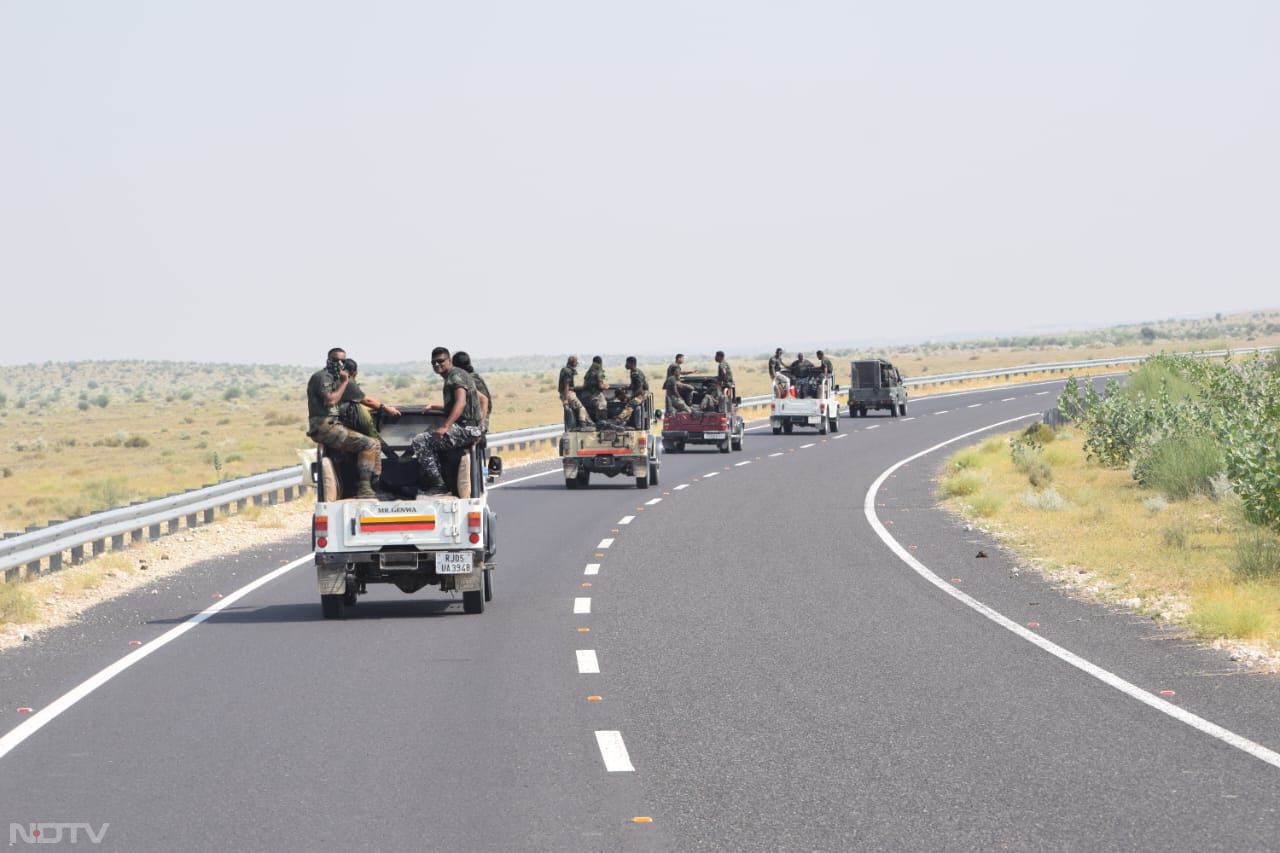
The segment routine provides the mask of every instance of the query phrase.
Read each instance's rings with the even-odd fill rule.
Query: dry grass
[[[1126,471],[1102,468],[1085,460],[1082,437],[1066,433],[1044,448],[1041,457],[1052,465],[1052,487],[1036,490],[1015,466],[1007,443],[1019,434],[1011,433],[958,453],[949,459],[938,487],[946,505],[1010,546],[1036,569],[1090,599],[1128,606],[1146,615],[1184,625],[1199,639],[1255,640],[1280,648],[1280,587],[1266,583],[1237,583],[1232,573],[1238,538],[1244,525],[1237,503],[1198,497],[1183,501],[1152,500],[1152,492],[1140,488]],[[983,482],[982,488],[957,495],[949,484],[961,477]]]

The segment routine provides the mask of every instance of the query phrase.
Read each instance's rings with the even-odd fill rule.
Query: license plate
[[[822,418],[818,416],[809,416],[808,420],[810,424],[816,425],[821,423]]]
[[[469,574],[474,566],[471,552],[444,552],[436,555],[436,574]]]
[[[721,440],[727,437],[726,432],[706,432],[702,435],[704,439],[710,439]]]

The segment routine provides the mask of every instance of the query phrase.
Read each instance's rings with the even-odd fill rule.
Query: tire
[[[784,433],[789,435],[792,434],[793,429],[793,425],[789,420],[783,424],[782,428]]]
[[[829,428],[830,432],[835,433],[839,431],[839,422],[838,415],[831,417],[829,424]]]
[[[744,436],[744,432],[741,432],[731,440],[731,448],[736,451],[743,451]]]
[[[484,612],[485,606],[485,592],[483,590],[463,591],[463,609],[466,614],[479,614]]]
[[[828,420],[825,416],[820,419],[820,423],[818,429],[819,435],[825,435],[828,430]]]
[[[867,410],[865,406],[860,406],[859,408],[858,415],[863,418],[867,417]]]
[[[662,439],[662,448],[664,452],[673,452],[675,448],[675,443],[666,439]]]
[[[325,594],[321,596],[322,615],[326,619],[340,619],[344,618],[344,594]]]
[[[353,582],[348,581],[346,590],[343,595],[343,603],[344,607],[352,607],[356,605],[357,601],[357,591],[356,586]]]
[[[729,453],[731,449],[731,439],[727,437],[718,443],[718,448],[721,453]]]
[[[905,416],[907,415],[907,405],[905,402],[898,405],[900,415]]]
[[[675,450],[682,453],[685,452],[686,446],[685,441],[681,440],[681,441],[676,442]]]
[[[642,489],[647,489],[649,485],[649,482],[647,474],[642,476],[637,476],[635,479],[637,488]]]
[[[493,597],[493,591],[492,570],[488,569],[483,571],[484,591],[484,601],[487,602],[491,601]]]
[[[575,478],[571,477],[565,477],[565,484],[566,488],[571,490],[579,488],[580,484]]]
[[[648,475],[649,485],[656,486],[659,484],[659,469],[657,464],[651,462],[648,469]]]
[[[890,402],[889,408],[891,417],[898,418],[898,407],[894,404]]]
[[[577,488],[587,488],[589,484],[591,472],[588,470],[580,469],[576,478]]]

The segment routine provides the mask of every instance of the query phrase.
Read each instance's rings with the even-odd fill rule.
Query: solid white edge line
[[[606,770],[610,772],[633,772],[635,769],[631,761],[620,732],[615,730],[597,730],[595,734],[597,742]]]
[[[0,738],[0,759],[46,725],[105,683],[237,601],[264,585],[299,566],[313,561],[315,554],[309,554],[274,570],[219,600],[218,602],[171,629],[152,641],[143,645],[79,684],[47,706],[35,712],[33,716]]]
[[[579,674],[598,674],[600,670],[597,656],[595,650],[576,650],[576,655]]]
[[[1041,413],[1031,413],[991,424],[949,439],[901,460],[883,472],[871,485],[864,501],[864,514],[874,531],[897,556],[922,578],[950,596],[1023,639],[1130,697],[1154,709],[1245,752],[1280,769],[1280,754],[1181,708],[1133,684],[1035,633],[961,591],[932,572],[896,540],[880,522],[875,512],[876,495],[882,483],[900,467],[949,445],[985,431],[1005,426],[1030,417],[1039,417]]]

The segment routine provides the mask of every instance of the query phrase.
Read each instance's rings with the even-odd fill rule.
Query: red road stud
[[[1040,626],[1040,623],[1036,622],[1029,622],[1028,621],[1027,626],[1028,627],[1036,628]]]
[[[138,646],[136,645],[141,645],[141,641],[134,640],[130,641],[129,640],[129,645]]]
[[[1176,695],[1174,690],[1162,690],[1159,695],[1166,696],[1171,696]]]
[[[952,578],[951,581],[953,583],[961,583],[961,579],[959,578]]]
[[[212,598],[216,599],[220,599],[223,595],[219,593],[214,593],[213,595],[212,593]]]
[[[17,709],[17,713],[32,713],[34,709],[27,707],[21,707]]]

